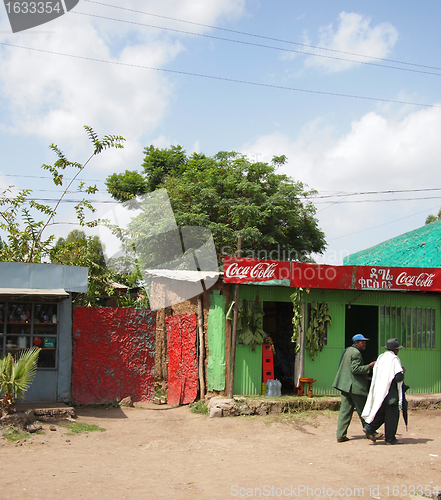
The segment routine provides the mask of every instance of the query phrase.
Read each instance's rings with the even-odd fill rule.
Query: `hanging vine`
[[[238,341],[246,345],[252,344],[253,348],[257,344],[262,344],[266,337],[263,328],[263,319],[264,313],[262,304],[259,300],[253,301],[244,299],[238,302],[238,310],[237,331]],[[234,302],[232,302],[227,312],[226,319],[232,320],[233,316]]]
[[[332,320],[327,303],[318,304],[315,302],[311,302],[311,309],[308,326],[305,336],[305,347],[309,349],[310,358],[311,357],[313,361],[316,354],[324,348],[327,331],[327,327],[332,325]]]
[[[295,352],[297,354],[300,350],[299,338],[302,330],[302,315],[303,297],[303,288],[299,288],[289,296],[293,304],[293,316],[292,320],[293,328],[293,334],[291,338],[291,342],[296,343]]]

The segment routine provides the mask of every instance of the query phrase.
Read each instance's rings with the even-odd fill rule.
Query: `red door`
[[[195,314],[185,314],[167,317],[166,322],[168,340],[167,351],[168,373],[168,386],[167,403],[174,405],[191,403],[196,400],[198,386],[196,344],[197,319]]]

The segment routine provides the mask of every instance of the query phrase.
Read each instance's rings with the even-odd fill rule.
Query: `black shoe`
[[[363,428],[363,432],[365,433],[367,439],[368,439],[375,443],[376,441],[376,436],[368,431],[366,428]]]
[[[338,438],[337,437],[337,442],[342,443],[340,442],[345,442],[349,441],[349,438],[345,436],[344,437]]]
[[[392,440],[394,441],[386,441],[386,445],[393,445],[402,444],[402,442],[397,440],[397,439]]]

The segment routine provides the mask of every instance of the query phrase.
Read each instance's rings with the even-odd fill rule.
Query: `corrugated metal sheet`
[[[57,381],[58,375],[57,370],[37,370],[36,375],[27,392],[26,392],[24,400],[25,402],[52,403],[57,400]]]
[[[225,315],[226,303],[226,297],[220,294],[220,290],[216,290],[209,296],[210,304],[207,329],[208,345],[207,378],[207,390],[210,391],[216,390],[221,391],[225,389],[225,377],[226,355],[225,351],[226,341],[226,319]]]
[[[243,395],[254,395],[261,394],[262,386],[262,345],[256,345],[253,350],[251,345],[246,346],[239,343],[236,347],[234,385],[233,390],[234,394]]]
[[[72,399],[74,403],[87,404],[101,404],[131,396],[134,401],[151,401],[154,397],[154,366],[156,323],[156,314],[150,310],[142,309],[99,307],[75,307],[73,333]]]
[[[68,293],[63,289],[47,289],[25,288],[0,288],[0,295],[25,295],[29,296],[36,295],[42,295],[58,297],[67,297]]]
[[[168,385],[167,402],[172,405],[187,404],[191,403],[197,398],[198,382],[198,369],[196,351],[196,335],[197,319],[195,314],[184,314],[180,315],[172,316],[166,318],[167,333],[167,355],[168,377]]]
[[[317,353],[313,361],[310,357],[308,349],[305,350],[305,364],[304,377],[316,378],[313,388],[313,394],[336,394],[337,392],[332,385],[342,353],[345,347],[345,305],[340,303],[328,302],[329,309],[332,319],[332,325],[328,327],[327,335],[328,343],[321,352]]]
[[[49,264],[28,263],[14,262],[0,262],[0,288],[18,288],[41,289],[63,289],[70,292],[87,292],[88,267],[68,266]]]
[[[63,269],[63,288],[70,292],[87,293],[88,267],[72,266],[61,266]]]
[[[414,393],[418,394],[427,393],[441,393],[441,374],[440,363],[441,356],[439,348],[435,350],[419,349],[400,349],[399,354],[403,367],[406,369],[405,378],[405,382],[410,388],[408,393]]]

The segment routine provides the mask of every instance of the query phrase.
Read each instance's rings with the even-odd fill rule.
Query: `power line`
[[[311,48],[358,57],[362,57],[382,61],[424,68],[441,71],[441,67],[435,67],[421,64],[376,57],[329,48],[311,45],[272,37],[225,28],[194,22],[146,12],[105,3],[92,0],[84,0],[85,2],[104,6],[135,13],[183,23],[237,34],[269,40]],[[69,13],[79,13],[76,11],[72,11]]]
[[[369,199],[371,200],[348,200],[334,201],[331,203],[335,204],[356,203],[381,203],[385,202],[408,201],[415,201],[422,200],[437,199],[441,199],[441,194],[440,196],[424,197],[402,198],[381,199],[375,200]],[[325,203],[329,203],[324,200],[318,200],[313,202],[318,204]]]
[[[310,201],[316,204],[323,204],[330,203],[334,204],[353,203],[381,203],[386,202],[409,201],[420,201],[434,199],[441,199],[441,195],[437,196],[418,197],[402,198],[375,199],[353,200],[346,200],[336,201],[328,200],[330,201],[318,199],[318,200],[314,197],[309,197]],[[48,198],[28,197],[25,201],[52,202],[58,201],[58,198]],[[97,200],[94,198],[88,200],[94,203],[121,203],[115,200]],[[77,199],[69,199],[65,198],[60,202],[65,203],[77,203],[80,201]],[[72,192],[69,194],[78,194],[87,195],[87,193],[80,191],[82,192]],[[416,193],[419,190],[415,190]],[[377,194],[376,192],[371,194]]]
[[[333,194],[319,194],[313,197],[316,198],[332,198],[365,195],[392,194],[414,192],[441,191],[441,187],[439,188],[427,188],[411,189],[397,190],[393,189],[389,190],[369,191],[345,192],[340,192]],[[32,178],[46,180],[51,180],[51,178],[46,176],[27,175],[13,174],[5,174],[1,173],[1,176],[8,177]],[[82,179],[78,178],[77,180],[81,181],[94,182],[103,182],[103,179]],[[54,191],[52,190],[37,190],[40,191]],[[67,178],[66,181],[70,181]]]
[[[322,195],[315,196],[315,198],[329,198],[354,196],[365,195],[391,194],[401,193],[418,192],[437,191],[441,191],[441,188],[424,188],[420,189],[394,190],[369,191],[362,192],[341,193]]]
[[[441,105],[420,103],[390,99],[374,97],[347,94],[314,90],[297,88],[242,80],[203,74],[153,67],[100,59],[89,57],[63,53],[30,47],[21,46],[8,43],[0,42],[0,45],[54,55],[95,62],[118,65],[119,66],[151,70],[167,73],[196,77],[241,84],[274,89],[315,94],[328,96],[339,97],[389,103],[408,105],[431,108],[441,108]]]
[[[139,22],[112,18],[104,16],[81,12],[73,11],[74,14],[106,20],[115,21],[140,26],[169,31],[177,33],[201,37],[241,44],[250,46],[300,54],[354,63],[374,66],[378,67],[403,71],[421,73],[436,76],[441,76],[441,73],[437,73],[421,70],[409,68],[403,68],[366,61],[358,61],[351,59],[302,51],[291,49],[260,44],[246,41],[236,40],[204,34],[180,30],[166,27],[162,27]],[[356,57],[369,57],[360,55]],[[381,60],[383,59],[377,58],[375,58]]]
[[[408,218],[416,216],[429,211],[435,210],[437,207],[432,207],[434,208],[424,210],[424,211],[419,212],[391,221],[368,228],[357,231],[344,235],[333,238],[331,238],[327,241],[333,241],[338,239],[345,238],[351,236],[355,234],[363,233],[383,226],[395,223]]]
[[[11,177],[28,178],[32,178],[46,180],[52,180],[52,177],[46,176],[29,175],[11,174],[7,174],[0,172],[0,175],[4,177]],[[101,182],[104,180],[102,179],[91,179],[77,178],[78,181],[95,182]],[[72,179],[64,179],[68,182]]]

